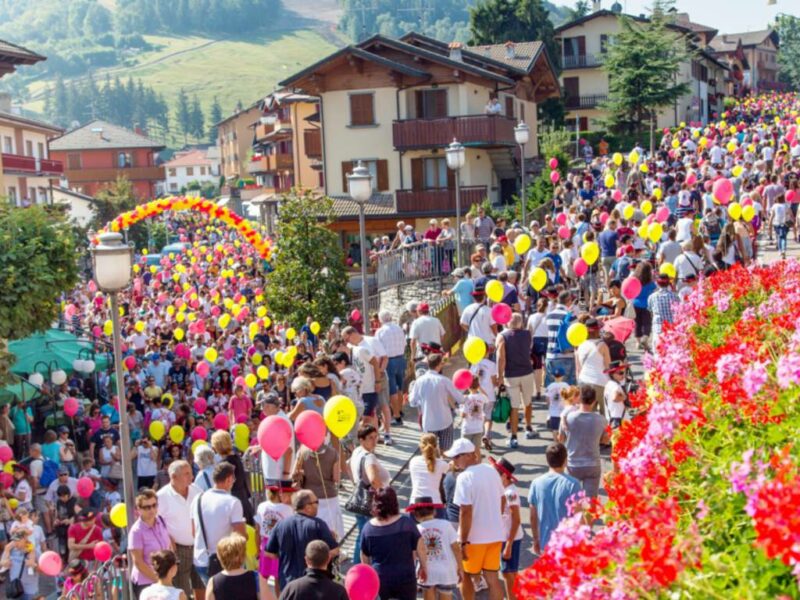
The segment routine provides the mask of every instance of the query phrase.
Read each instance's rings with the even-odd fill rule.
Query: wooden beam
[[[404,78],[403,74],[393,70],[390,73],[391,80],[392,80],[396,87],[403,87]]]
[[[321,74],[315,72],[310,75],[309,79],[311,83],[315,86],[317,91],[321,93],[325,91],[325,76]]]
[[[348,64],[358,73],[361,74],[363,73],[363,63],[364,61],[357,57],[350,55],[347,59]]]

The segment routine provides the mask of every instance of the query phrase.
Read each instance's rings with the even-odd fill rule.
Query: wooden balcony
[[[396,190],[396,207],[398,213],[410,213],[422,215],[454,215],[456,206],[455,189],[440,188],[424,190]],[[462,217],[473,204],[481,203],[487,198],[487,186],[462,186],[460,190],[460,200]]]
[[[274,123],[268,124],[264,124],[260,123],[256,125],[255,130],[254,136],[257,141],[261,140],[274,131]]]
[[[247,166],[247,171],[251,174],[275,172],[281,170],[293,170],[293,158],[291,154],[272,154],[268,155],[263,155],[256,159],[249,162]]]
[[[568,109],[589,109],[594,108],[601,104],[607,100],[607,95],[597,95],[575,96],[565,96],[565,107]]]
[[[305,155],[309,158],[314,158],[321,159],[322,155],[321,136],[321,129],[307,129],[303,131],[304,139]]]
[[[562,56],[562,69],[567,70],[567,69],[588,68],[600,66],[601,62],[597,56],[589,54],[584,55]]]
[[[45,176],[60,177],[64,172],[64,167],[61,161],[46,159],[39,159],[35,157],[3,153],[2,156],[2,162],[3,172],[7,174],[15,174],[33,176]]]
[[[514,134],[515,119],[500,115],[471,115],[433,119],[408,119],[393,122],[393,137],[394,147],[399,150],[416,149],[447,146],[455,139],[465,145],[481,147],[512,146],[516,144]]]
[[[65,175],[70,183],[93,182],[113,182],[119,177],[124,177],[132,181],[142,180],[153,181],[163,181],[165,178],[165,170],[163,166],[145,166],[141,167],[109,168],[65,169]]]

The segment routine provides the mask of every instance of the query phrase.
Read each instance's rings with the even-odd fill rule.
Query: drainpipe
[[[323,189],[323,194],[328,197],[328,186],[329,182],[328,171],[328,166],[326,156],[326,139],[324,126],[323,98],[321,94],[319,97],[319,110],[321,138],[322,164],[324,186]],[[347,191],[344,189],[343,193]]]
[[[399,166],[400,184],[398,189],[404,189],[403,161],[404,152],[398,149]],[[399,95],[405,88],[398,87],[396,90],[396,120],[399,121],[400,119],[400,102]]]

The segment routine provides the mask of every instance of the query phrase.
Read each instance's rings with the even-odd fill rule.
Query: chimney
[[[454,41],[449,44],[449,58],[452,60],[462,62],[462,53],[463,43]]]
[[[92,127],[91,132],[95,134],[100,139],[104,139],[103,136],[103,128],[101,127]]]
[[[601,10],[602,8],[602,0],[593,0],[593,9],[592,7],[593,12],[597,12]]]
[[[137,124],[134,128],[134,131],[137,135],[144,136],[146,135],[145,131],[138,125]]]
[[[511,60],[516,58],[515,51],[515,44],[511,41],[507,41],[504,46],[505,46],[505,58]]]
[[[7,112],[5,113],[10,113],[12,109],[12,102],[11,95],[7,93],[0,93],[0,111]]]

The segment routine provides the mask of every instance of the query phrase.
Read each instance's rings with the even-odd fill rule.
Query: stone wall
[[[442,298],[442,290],[451,288],[452,284],[450,280],[435,279],[431,280],[418,281],[404,285],[389,287],[378,292],[380,309],[390,310],[398,322],[406,311],[406,305],[410,302],[420,302],[424,301],[432,304]]]

